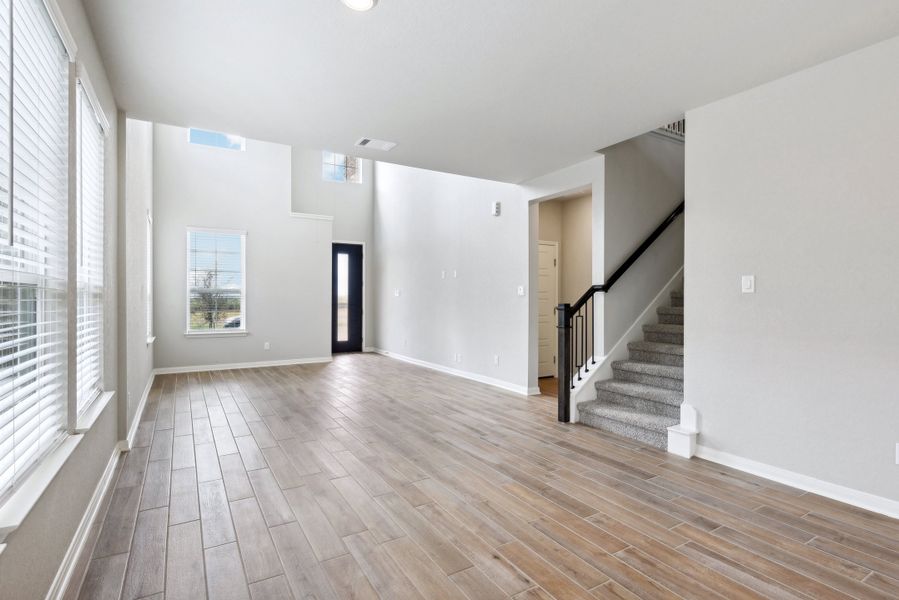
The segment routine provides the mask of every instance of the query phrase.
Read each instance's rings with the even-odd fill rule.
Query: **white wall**
[[[376,261],[375,343],[380,349],[481,377],[526,392],[528,385],[528,297],[517,296],[517,286],[528,286],[528,208],[515,185],[381,163],[375,164],[375,195],[374,236]],[[502,216],[490,216],[491,202],[502,201]],[[461,362],[454,362],[454,354],[462,354]]]
[[[0,556],[0,599],[43,598],[50,587],[118,440],[117,419],[122,399],[119,395],[115,402],[110,402],[98,417],[91,429],[79,438],[78,444],[23,522],[6,540],[7,546]],[[105,147],[104,190],[105,194],[106,248],[104,369],[105,386],[116,390],[118,347],[117,249],[118,139],[116,104],[86,16],[80,0],[57,0],[65,21],[78,46],[77,58],[91,82],[110,126]]]
[[[124,242],[122,250],[124,255],[125,301],[120,310],[124,316],[126,343],[125,361],[126,381],[125,399],[126,403],[124,436],[139,416],[136,412],[153,371],[153,346],[147,342],[146,292],[147,216],[152,216],[153,206],[153,123],[126,118],[125,124],[125,194],[121,217],[124,221]]]
[[[156,260],[155,365],[159,369],[252,362],[328,358],[330,354],[330,319],[321,316],[330,315],[331,257],[331,221],[291,217],[291,147],[248,139],[245,152],[189,144],[186,129],[157,124],[154,128],[155,247]],[[243,337],[189,338],[185,336],[186,228],[192,226],[246,231],[246,311],[248,335]],[[271,351],[262,350],[265,341],[271,342]]]
[[[374,299],[372,275],[372,266],[375,259],[373,251],[373,197],[374,181],[373,164],[371,160],[358,159],[361,177],[360,183],[349,183],[326,181],[322,179],[322,151],[293,147],[292,148],[291,207],[294,212],[315,215],[325,215],[333,217],[332,235],[335,241],[364,243],[363,269],[364,323],[363,344],[370,347],[373,336],[373,323],[372,314]]]
[[[893,39],[688,113],[686,247],[686,398],[702,413],[701,445],[888,499],[899,500],[899,467],[895,463],[895,445],[899,440],[899,280],[896,276],[899,259],[899,167],[899,68],[899,38]],[[757,294],[740,294],[740,275],[757,276]]]
[[[602,150],[605,160],[605,181],[603,202],[604,230],[602,261],[605,275],[598,283],[606,280],[671,212],[684,199],[684,145],[680,142],[649,133]],[[604,299],[603,354],[607,353],[634,322],[673,275],[683,265],[684,223],[682,217],[667,229],[614,286]]]

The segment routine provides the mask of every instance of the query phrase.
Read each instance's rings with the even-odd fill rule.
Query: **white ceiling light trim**
[[[370,10],[376,6],[378,0],[341,0],[343,4],[352,9],[358,11],[366,11]]]

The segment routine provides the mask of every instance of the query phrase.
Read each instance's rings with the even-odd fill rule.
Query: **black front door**
[[[357,244],[334,243],[332,253],[332,353],[362,351],[363,311],[363,259],[362,246]]]

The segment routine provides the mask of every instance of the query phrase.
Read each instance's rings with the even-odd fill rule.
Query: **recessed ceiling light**
[[[378,0],[341,0],[343,3],[345,5],[351,9],[358,11],[366,11],[370,10],[376,6]]]

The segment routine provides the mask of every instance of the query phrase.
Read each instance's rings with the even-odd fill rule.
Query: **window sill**
[[[188,338],[206,338],[229,337],[243,337],[248,335],[247,330],[243,329],[231,331],[219,330],[215,330],[207,332],[185,332],[184,336]]]
[[[146,343],[148,346],[153,344],[155,341],[156,337],[155,335],[153,336],[148,336],[146,340]]]
[[[81,434],[85,433],[91,429],[99,416],[105,409],[112,400],[115,394],[114,390],[106,392],[102,392],[78,415],[76,423],[75,434]]]
[[[0,546],[5,542],[10,533],[14,532],[22,524],[84,437],[83,435],[68,435],[62,441],[52,452],[41,460],[20,486],[0,507]]]

